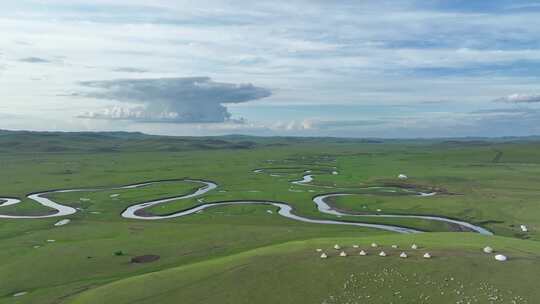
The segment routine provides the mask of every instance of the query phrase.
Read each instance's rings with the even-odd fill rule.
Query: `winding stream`
[[[284,217],[294,220],[308,223],[338,225],[347,225],[373,228],[402,233],[417,233],[421,231],[413,229],[388,225],[350,222],[330,220],[321,220],[308,218],[296,215],[292,213],[293,208],[288,204],[280,202],[266,201],[255,201],[249,200],[243,201],[230,201],[209,203],[205,203],[183,211],[161,216],[154,215],[154,216],[139,215],[139,213],[146,208],[176,200],[186,199],[196,197],[204,194],[218,187],[216,183],[205,181],[197,181],[205,185],[190,194],[177,197],[151,201],[130,206],[121,215],[125,218],[143,220],[156,220],[180,217],[194,214],[208,208],[219,206],[234,205],[250,205],[254,204],[271,205],[279,208],[278,214]],[[187,180],[191,182],[198,182],[195,180]]]
[[[380,218],[410,218],[428,220],[438,221],[443,222],[454,224],[484,235],[493,235],[493,233],[482,227],[474,225],[470,223],[458,220],[443,217],[422,215],[413,215],[379,214],[354,214],[344,213],[333,208],[329,204],[325,203],[327,198],[343,196],[350,196],[356,194],[342,193],[338,193],[336,194],[327,194],[316,196],[313,200],[316,205],[318,209],[321,213],[329,214],[339,216],[371,217]],[[420,192],[419,196],[427,196]]]
[[[0,219],[38,219],[58,217],[71,215],[77,212],[77,209],[72,207],[59,204],[44,196],[49,194],[60,193],[85,192],[91,192],[103,190],[111,190],[132,189],[163,182],[169,182],[167,181],[155,181],[151,182],[148,182],[128,185],[126,186],[111,188],[93,188],[73,189],[53,190],[28,194],[26,197],[44,206],[55,210],[56,212],[44,215],[30,215],[26,216],[10,215],[6,215],[0,214]],[[17,204],[23,202],[19,199],[13,198],[0,198],[0,207],[4,207]]]
[[[149,201],[129,206],[121,214],[123,218],[141,220],[157,220],[174,218],[191,215],[200,212],[205,209],[218,206],[237,205],[249,205],[258,204],[275,206],[279,208],[278,214],[286,218],[307,223],[333,225],[345,225],[372,228],[401,233],[418,233],[422,231],[409,228],[391,225],[363,223],[334,220],[314,219],[300,216],[293,213],[293,207],[284,202],[249,200],[227,201],[208,203],[204,203],[188,209],[166,215],[145,215],[143,210],[153,206],[174,201],[198,197],[218,187],[216,183],[209,181],[187,179],[189,180],[172,180],[147,182],[112,188],[98,188],[55,190],[29,194],[27,198],[57,211],[51,214],[30,216],[4,215],[0,214],[0,219],[36,219],[68,216],[76,213],[77,209],[57,203],[44,196],[55,193],[82,192],[88,192],[108,190],[134,189],[154,184],[173,181],[180,181],[203,184],[195,192],[185,195]],[[312,199],[320,213],[338,216],[377,217],[396,218],[412,218],[437,221],[449,223],[486,235],[493,235],[487,229],[462,221],[437,216],[377,214],[362,215],[345,213],[332,208],[325,200],[331,197],[354,195],[349,193],[321,194]],[[290,181],[295,185],[309,185],[313,180],[313,175],[307,174],[300,180]],[[13,198],[0,198],[0,207],[18,204],[21,200]],[[418,196],[430,196],[435,194],[418,192]],[[263,169],[256,169],[254,173],[262,173]]]

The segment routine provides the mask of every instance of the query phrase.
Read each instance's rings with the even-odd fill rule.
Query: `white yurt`
[[[334,247],[334,249],[339,250],[341,249],[341,246],[337,244],[335,244]]]
[[[493,248],[489,246],[487,246],[483,248],[483,252],[489,254],[493,253]]]
[[[347,253],[343,251],[340,253],[341,258],[342,257],[346,257],[347,255]]]
[[[384,257],[388,256],[387,255],[384,251],[381,251],[379,254],[379,256]]]
[[[360,256],[366,256],[367,254],[367,252],[363,250],[362,249],[359,253]]]
[[[402,258],[406,258],[409,256],[404,252],[402,252],[399,257]]]
[[[359,245],[353,245],[353,248],[359,248]]]
[[[398,177],[398,179],[404,180],[408,179],[408,176],[404,174],[399,174]]]
[[[497,254],[496,256],[495,254],[495,260],[500,261],[502,262],[507,261],[508,258],[506,256],[501,254]]]
[[[415,249],[414,250],[418,249],[418,245],[417,244],[413,244],[411,247],[411,249]]]
[[[328,257],[326,253],[322,253],[320,257],[320,258],[325,259]]]
[[[430,253],[426,252],[423,256],[423,258],[430,259],[432,257]]]
[[[375,248],[379,246],[378,245],[377,243],[373,243],[372,242],[371,247]]]
[[[396,244],[390,246],[393,248],[396,249],[398,248],[398,245],[394,245]]]
[[[322,252],[322,249],[318,248],[317,250],[316,248],[316,252]]]
[[[520,225],[520,230],[521,228],[522,232],[528,232],[528,227],[527,229],[526,225]]]

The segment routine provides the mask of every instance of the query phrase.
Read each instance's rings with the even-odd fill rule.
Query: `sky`
[[[20,0],[0,2],[0,129],[52,131],[138,131],[152,134],[194,136],[232,134],[298,136],[374,137],[393,138],[485,136],[491,137],[540,135],[540,2],[517,0],[394,0],[364,1],[360,0],[218,1],[153,0]]]

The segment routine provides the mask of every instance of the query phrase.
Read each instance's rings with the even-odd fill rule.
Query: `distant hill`
[[[173,136],[163,136],[149,135],[138,132],[45,132],[0,130],[0,152],[18,152],[22,153],[31,152],[49,153],[62,152],[102,152],[145,151],[179,151],[225,149],[251,149],[263,146],[276,147],[302,143],[308,144],[325,143],[345,144],[356,143],[382,143],[382,140],[370,139],[327,138],[317,137],[262,137],[242,135],[211,136],[205,137]]]
[[[0,152],[15,152],[19,153],[38,152],[43,153],[86,152],[163,151],[180,151],[226,149],[251,149],[264,146],[277,147],[298,144],[316,144],[320,143],[335,144],[377,144],[388,143],[431,144],[442,147],[483,146],[488,146],[495,143],[522,141],[540,141],[540,137],[473,138],[417,139],[385,139],[371,138],[367,139],[355,138],[311,137],[262,137],[242,135],[211,136],[207,137],[171,136],[163,136],[149,135],[138,132],[44,132],[0,130]]]
[[[184,137],[156,136],[135,132],[45,132],[11,131],[0,130],[0,152],[111,152],[134,151],[183,151],[207,149],[250,149],[256,147],[257,143],[244,139],[230,139],[215,137]]]

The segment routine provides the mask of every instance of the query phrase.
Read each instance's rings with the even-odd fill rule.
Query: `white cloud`
[[[82,118],[143,121],[150,122],[190,123],[195,122],[223,122],[230,119],[230,114],[225,106],[227,104],[242,103],[267,97],[272,94],[269,90],[249,84],[235,84],[216,82],[207,77],[189,77],[184,78],[127,79],[104,81],[91,81],[81,82],[81,85],[92,90],[77,94],[86,97],[116,101],[127,103],[144,105],[129,108],[116,106],[99,112],[87,112],[81,115]]]
[[[497,102],[518,103],[540,103],[540,95],[536,94],[513,94],[500,98],[494,100]]]
[[[146,69],[133,67],[118,67],[116,68],[112,68],[111,70],[115,72],[130,73],[145,73],[150,72]]]
[[[0,6],[0,26],[2,30],[0,66],[0,96],[4,109],[17,114],[49,113],[59,121],[74,113],[93,118],[109,118],[120,127],[124,120],[146,121],[157,120],[198,120],[179,117],[192,110],[163,106],[149,110],[150,103],[110,102],[65,97],[57,98],[58,93],[78,90],[77,82],[97,79],[110,80],[120,77],[147,78],[172,78],[208,75],[217,82],[237,83],[252,82],[262,87],[272,89],[273,96],[254,103],[285,104],[399,104],[443,99],[456,102],[455,112],[466,112],[469,104],[490,105],[491,101],[510,92],[531,92],[538,88],[534,63],[539,62],[540,20],[537,13],[521,11],[502,14],[433,10],[417,7],[418,1],[286,1],[261,2],[229,1],[205,1],[201,4],[192,1],[166,0],[151,1],[129,0],[108,1],[104,0],[25,0],[21,1],[4,1]],[[356,124],[352,121],[334,124],[331,120],[316,120],[299,112],[293,119],[273,118],[284,122],[272,126],[256,122],[250,123],[251,130],[274,132],[325,132],[335,128],[373,130],[378,126]],[[414,72],[419,69],[458,69],[457,75],[419,75]],[[227,119],[227,110],[214,105],[209,121]],[[58,64],[32,65],[18,60],[31,57],[44,58]],[[479,68],[487,71],[481,76],[460,75],[459,69]],[[527,63],[522,75],[513,75],[503,67]],[[489,67],[502,67],[498,75],[490,73]],[[232,128],[248,127],[235,124]],[[91,124],[88,119],[80,124]]]

